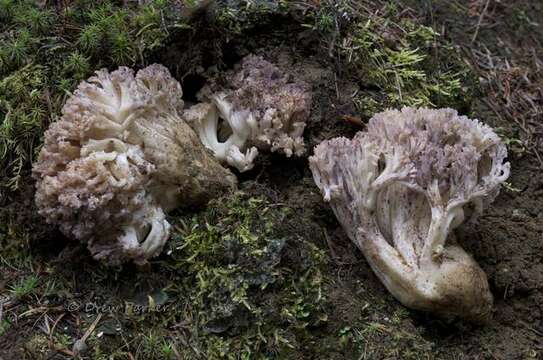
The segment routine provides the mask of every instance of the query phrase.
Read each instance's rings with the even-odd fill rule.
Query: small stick
[[[483,19],[487,11],[490,1],[491,0],[487,0],[484,8],[479,17],[475,32],[472,38],[471,44],[472,43],[474,43],[478,35],[479,30]]]
[[[62,313],[57,319],[54,323],[50,331],[49,335],[49,339],[52,343],[53,340],[53,337],[54,331],[57,325],[60,321],[65,315],[65,313]]]
[[[75,342],[73,346],[73,353],[76,357],[80,353],[85,351],[87,347],[86,343],[85,343],[87,339],[92,333],[100,320],[102,316],[102,313],[99,313],[96,318],[91,325],[80,339]]]

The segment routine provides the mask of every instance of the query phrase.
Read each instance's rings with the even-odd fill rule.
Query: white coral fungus
[[[288,157],[295,155],[299,156],[306,152],[302,136],[311,106],[311,94],[307,85],[302,82],[293,80],[274,65],[258,56],[248,55],[233,71],[226,73],[224,84],[220,85],[213,81],[202,89],[199,96],[203,102],[192,107],[185,112],[185,117],[197,132],[204,145],[213,152],[216,158],[243,172],[252,168],[259,149],[282,152]]]
[[[474,320],[488,320],[492,305],[492,297],[485,274],[469,254],[454,242],[453,229],[463,223],[466,215],[480,213],[485,205],[492,201],[498,193],[500,185],[509,175],[509,163],[503,162],[507,155],[506,148],[491,128],[477,121],[459,115],[452,109],[437,110],[405,108],[400,111],[389,110],[375,115],[369,122],[367,132],[359,132],[352,140],[337,138],[323,142],[316,147],[314,156],[310,157],[310,164],[314,179],[348,235],[362,251],[373,270],[387,288],[400,302],[411,308],[443,314],[460,316]]]
[[[82,83],[64,105],[62,118],[51,125],[45,135],[45,143],[33,168],[33,174],[37,181],[36,201],[40,213],[51,223],[59,225],[64,234],[86,243],[94,257],[112,265],[129,260],[141,263],[160,252],[169,235],[169,225],[165,217],[165,212],[176,207],[198,204],[214,196],[214,193],[235,186],[235,177],[208,154],[193,131],[181,118],[183,107],[181,86],[162,65],[152,65],[139,71],[136,76],[130,68],[122,67],[111,73],[105,70],[97,71],[95,76]]]

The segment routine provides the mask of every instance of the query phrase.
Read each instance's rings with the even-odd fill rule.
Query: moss
[[[123,6],[120,2],[79,0],[57,6],[41,6],[30,0],[0,0],[0,78],[11,77],[17,78],[26,72],[39,68],[40,84],[29,84],[25,94],[33,93],[32,99],[25,100],[15,114],[10,108],[16,109],[9,95],[0,93],[0,122],[9,128],[13,122],[25,122],[24,137],[19,139],[17,130],[0,133],[0,143],[10,144],[8,150],[0,152],[0,191],[19,189],[22,176],[26,176],[41,141],[40,137],[46,125],[58,117],[65,99],[79,82],[101,67],[114,68],[121,65],[139,67],[159,58],[170,64],[177,76],[202,72],[202,66],[222,65],[222,47],[234,39],[249,38],[272,22],[284,24],[290,32],[297,31],[301,34],[307,28],[319,37],[322,49],[341,60],[339,75],[358,84],[360,89],[352,99],[364,119],[385,108],[406,105],[455,107],[464,112],[469,108],[476,81],[466,69],[457,50],[439,34],[416,18],[406,16],[402,9],[390,1],[379,11],[366,10],[347,0],[337,1],[324,0],[316,7],[307,2],[294,3],[262,0],[256,1],[238,0],[208,4],[206,20],[190,22],[190,14],[208,2],[187,1],[183,3],[162,0],[154,0],[138,6],[135,1]],[[195,34],[208,34],[199,40],[206,44],[182,47],[182,53],[169,62],[166,49],[172,40],[179,44],[195,38]],[[205,48],[206,53],[199,53],[199,47]],[[179,70],[180,62],[186,68]],[[211,58],[215,64],[208,63]]]
[[[41,358],[45,357],[48,352],[48,340],[46,335],[38,333],[31,337],[24,347],[25,355],[29,355],[30,357]]]
[[[0,244],[10,244],[0,259],[3,270],[0,280],[5,282],[9,300],[18,304],[10,314],[16,316],[26,313],[25,317],[31,324],[41,312],[27,312],[32,309],[55,309],[73,314],[56,327],[53,348],[69,350],[75,341],[81,337],[100,312],[102,318],[87,343],[91,358],[124,358],[130,353],[139,358],[160,359],[182,358],[229,359],[291,358],[298,352],[307,351],[307,344],[318,341],[320,331],[327,323],[329,304],[324,289],[326,280],[323,275],[327,264],[326,254],[313,243],[305,239],[308,225],[298,219],[291,208],[271,202],[267,199],[238,193],[212,202],[206,211],[196,214],[177,214],[170,219],[173,227],[172,236],[162,256],[151,263],[149,271],[135,269],[129,264],[119,268],[107,268],[91,260],[85,250],[74,247],[66,249],[71,259],[48,262],[27,252],[16,252],[20,245],[26,246],[14,226],[7,226],[0,233]],[[8,320],[0,326],[13,332],[24,331],[24,326]],[[20,336],[25,340],[31,332]]]
[[[11,73],[0,81],[0,157],[3,171],[9,171],[9,178],[5,184],[13,189],[18,188],[26,164],[32,160],[41,137],[47,116],[47,97],[45,69],[38,65],[27,65]]]
[[[452,107],[464,111],[469,111],[473,94],[477,92],[478,86],[477,79],[464,61],[458,48],[451,43],[421,18],[417,18],[410,9],[392,1],[375,2],[373,6],[364,6],[348,0],[335,1],[321,0],[321,6],[305,8],[304,26],[318,33],[331,58],[337,58],[337,70],[344,80],[348,79],[358,84],[359,90],[352,97],[359,114],[366,119],[375,113],[386,109],[407,106]]]
[[[34,273],[26,278],[20,280],[16,285],[12,286],[9,290],[13,297],[18,300],[33,293],[37,286],[39,281],[39,279]]]
[[[0,212],[1,283],[23,295],[13,313],[20,315],[31,309],[46,309],[53,315],[57,309],[71,315],[60,319],[54,335],[55,346],[67,349],[84,334],[99,313],[104,315],[88,341],[88,358],[103,359],[146,358],[168,359],[267,358],[290,359],[317,358],[431,358],[438,349],[420,335],[423,331],[414,327],[404,308],[382,291],[376,291],[370,269],[361,262],[335,266],[327,263],[320,227],[286,205],[280,205],[266,198],[240,194],[213,202],[205,212],[172,215],[173,235],[162,255],[145,269],[135,269],[132,265],[111,269],[92,261],[83,247],[63,246],[64,239],[50,228],[38,231],[33,226],[39,218],[28,202],[14,202],[18,208],[32,209],[34,217],[8,219]],[[389,3],[382,9],[359,9],[350,0],[309,2],[237,1],[215,2],[195,24],[188,22],[178,2],[156,0],[137,7],[135,2],[77,0],[63,6],[41,8],[34,1],[0,0],[0,146],[1,186],[16,189],[27,179],[30,162],[38,150],[45,127],[59,116],[63,102],[78,83],[99,67],[142,66],[149,62],[171,58],[168,64],[179,79],[186,73],[212,65],[226,66],[248,51],[265,51],[290,43],[299,54],[318,57],[325,67],[336,66],[338,82],[356,82],[360,89],[352,98],[364,118],[387,107],[413,104],[469,108],[472,80],[457,51],[436,31]],[[44,313],[29,312],[25,322],[2,321],[0,333],[18,333],[17,339],[34,343],[41,356],[50,346],[34,335],[36,326],[44,326]],[[322,223],[331,225],[330,234],[337,226],[331,213]],[[187,1],[188,9],[199,6],[199,1]],[[363,271],[344,278],[350,268]],[[349,248],[348,252],[361,259],[358,250]],[[273,185],[258,177],[268,191]],[[350,278],[363,279],[350,287]],[[289,184],[289,192],[301,183]]]
[[[451,107],[463,110],[469,109],[473,91],[477,89],[476,80],[463,62],[459,51],[432,28],[424,25],[415,19],[401,18],[400,10],[391,4],[383,14],[359,19],[350,26],[343,41],[338,47],[338,51],[358,80],[361,91],[355,96],[354,100],[362,116],[368,118],[374,113],[387,108],[394,108],[405,106]]]
[[[373,321],[355,327],[347,326],[343,327],[338,333],[339,339],[339,345],[346,354],[356,354],[360,357],[351,357],[356,359],[365,355],[367,358],[392,359],[429,359],[434,358],[437,353],[434,344],[422,338],[416,331],[411,333],[386,321]],[[387,337],[385,341],[380,341],[383,337]]]
[[[285,16],[291,11],[287,1],[253,0],[232,0],[223,2],[217,2],[213,9],[213,14],[214,26],[222,29],[227,33],[227,37],[233,37],[270,22],[271,17]]]
[[[153,53],[166,44],[169,36],[177,30],[187,28],[186,19],[182,15],[183,7],[173,2],[156,0],[142,6],[125,6],[118,2],[81,0],[65,3],[57,8],[40,6],[36,1],[24,0],[0,0],[0,80],[0,135],[0,191],[20,189],[22,176],[28,175],[30,164],[37,152],[45,126],[60,115],[60,110],[66,98],[79,82],[91,75],[94,70],[104,67],[113,68],[119,66],[142,66]]]
[[[280,355],[289,349],[298,347],[309,328],[322,325],[326,318],[324,311],[325,298],[322,293],[322,280],[321,269],[325,260],[324,253],[295,232],[286,231],[282,225],[292,214],[289,208],[273,205],[261,198],[247,198],[239,193],[234,197],[213,202],[206,213],[188,220],[179,219],[174,225],[178,230],[173,237],[170,250],[172,260],[164,264],[179,273],[181,282],[176,285],[176,292],[187,295],[192,315],[186,325],[194,330],[191,342],[199,344],[206,358],[259,358]]]

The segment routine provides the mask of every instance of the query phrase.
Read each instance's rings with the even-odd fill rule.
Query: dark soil
[[[406,310],[385,290],[359,252],[349,241],[313,183],[306,159],[289,159],[276,155],[263,155],[253,170],[240,176],[242,190],[252,194],[261,194],[295,209],[297,214],[324,231],[325,236],[314,239],[330,258],[327,288],[331,308],[327,327],[317,330],[323,333],[323,342],[309,353],[319,354],[319,346],[331,358],[360,359],[403,358],[406,349],[415,350],[414,358],[473,359],[522,359],[543,358],[543,178],[537,141],[543,127],[542,94],[534,95],[533,102],[539,109],[539,117],[531,117],[527,123],[516,115],[522,108],[514,108],[496,84],[503,81],[503,71],[496,71],[494,78],[472,58],[473,49],[488,49],[489,55],[509,62],[526,73],[530,83],[518,81],[514,91],[527,93],[543,83],[542,69],[527,60],[526,54],[531,52],[535,58],[543,56],[542,37],[532,38],[543,27],[543,8],[526,1],[510,7],[491,0],[480,22],[485,1],[469,1],[459,5],[473,8],[473,16],[454,15],[449,5],[431,1],[421,1],[411,9],[440,31],[443,25],[446,36],[463,51],[467,62],[483,83],[480,97],[473,100],[471,116],[479,118],[493,126],[513,131],[526,143],[525,151],[512,151],[509,160],[512,166],[509,189],[503,189],[494,203],[477,219],[460,227],[456,233],[458,242],[473,255],[487,274],[495,302],[493,321],[483,327],[458,320],[443,320],[431,315]],[[311,84],[314,94],[312,113],[305,135],[308,150],[324,139],[336,136],[350,137],[363,128],[345,120],[343,116],[357,113],[351,97],[358,86],[348,74],[343,74],[337,59],[329,57],[326,50],[299,27],[280,17],[277,28],[259,28],[246,38],[233,40],[217,49],[212,39],[221,36],[215,33],[198,34],[183,44],[174,45],[158,57],[182,82],[189,101],[205,81],[205,69],[215,62],[230,66],[249,53],[261,54]],[[55,247],[39,246],[31,250],[43,259],[43,268],[68,263],[62,273],[66,276],[77,273],[79,264],[88,264],[88,260],[73,261],[87,256],[83,249],[64,248],[65,241],[59,233],[48,227],[41,230],[39,218],[30,217],[38,225],[30,240],[33,244],[45,242],[46,236],[60,239]],[[330,333],[336,334],[347,324],[355,325],[375,323],[388,324],[387,328],[365,336],[361,350],[354,345],[340,349],[330,341]],[[0,338],[0,359],[18,359],[17,350],[25,345],[34,330],[34,319],[28,318],[18,323],[16,328]],[[538,24],[538,30],[522,29],[511,19],[519,8]],[[183,72],[189,58],[204,70],[197,74]],[[0,290],[11,280],[9,267],[0,277]],[[28,195],[22,194],[23,202],[14,206],[32,208]],[[164,281],[159,275],[149,275],[149,283]],[[296,358],[318,358],[298,353]],[[412,340],[410,334],[420,335],[422,340]],[[198,58],[187,56],[188,47]],[[90,287],[82,285],[81,292],[89,291]],[[475,29],[479,34],[472,44]]]
[[[543,174],[538,153],[513,153],[509,154],[513,169],[509,181],[515,190],[503,190],[500,195],[481,217],[460,227],[456,235],[460,244],[475,257],[488,276],[495,302],[495,311],[491,323],[484,326],[476,326],[462,322],[446,322],[427,315],[413,312],[404,324],[407,332],[415,328],[439,349],[439,357],[447,358],[494,359],[542,358],[543,353]],[[330,321],[356,322],[366,301],[376,298],[385,298],[386,305],[395,301],[385,290],[355,247],[351,245],[313,184],[305,161],[265,158],[257,180],[275,191],[281,201],[294,207],[324,228],[329,236],[328,249],[336,265],[331,269],[338,277],[330,295],[334,303],[337,318]],[[306,131],[308,146],[312,147],[323,139],[339,136],[351,136],[358,130],[356,126],[343,120],[342,115],[355,113],[351,99],[356,84],[337,76],[333,61],[322,54],[315,54],[295,40],[287,46],[264,48],[248,48],[288,68],[313,86],[315,99],[311,120]],[[518,91],[529,91],[530,87],[543,84],[540,67],[528,68],[526,53],[531,51],[534,57],[543,55],[540,38],[513,32],[518,25],[514,22],[512,13],[516,11],[534,11],[530,14],[534,22],[543,23],[543,8],[529,4],[517,4],[518,9],[491,3],[479,28],[479,40],[472,45],[472,37],[459,29],[474,29],[479,20],[477,16],[458,19],[447,12],[450,7],[438,3],[425,9],[434,24],[456,22],[455,26],[444,30],[452,41],[462,47],[487,47],[496,51],[494,56],[504,58],[525,71],[535,84],[518,85]],[[512,128],[516,126],[511,119],[493,112],[497,108],[508,107],[507,112],[514,113],[515,104],[500,98],[499,90],[482,87],[483,96],[473,102],[473,115],[496,127]],[[539,105],[539,117],[534,121],[536,134],[543,127],[542,92],[534,96]],[[487,42],[500,37],[505,48],[499,49]],[[536,152],[541,150],[537,144],[532,144]],[[534,137],[533,133],[522,135]]]

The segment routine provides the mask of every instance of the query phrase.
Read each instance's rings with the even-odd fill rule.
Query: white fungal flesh
[[[135,77],[132,70],[122,67],[111,73],[101,69],[87,81],[82,83],[64,106],[62,118],[51,125],[45,136],[45,143],[33,168],[34,176],[37,181],[36,202],[40,212],[49,222],[59,225],[64,234],[87,244],[94,257],[108,264],[118,264],[129,260],[141,263],[158,254],[168,239],[170,226],[166,220],[164,212],[183,205],[189,206],[209,200],[212,195],[235,185],[235,177],[206,152],[195,133],[182,118],[183,106],[181,86],[163,66],[155,64],[140,70]]]
[[[359,247],[377,275],[392,294],[408,307],[445,314],[453,314],[477,320],[487,317],[490,312],[492,300],[485,274],[471,257],[457,245],[446,243],[453,235],[451,231],[465,220],[464,207],[473,204],[480,210],[483,204],[492,201],[499,191],[499,186],[509,176],[509,163],[505,162],[506,148],[495,133],[488,126],[462,116],[450,109],[435,110],[405,108],[400,111],[389,110],[374,116],[369,122],[367,132],[359,132],[352,141],[341,137],[325,141],[316,147],[314,156],[309,159],[315,182],[322,192],[324,199],[330,203],[338,219],[349,236]]]

